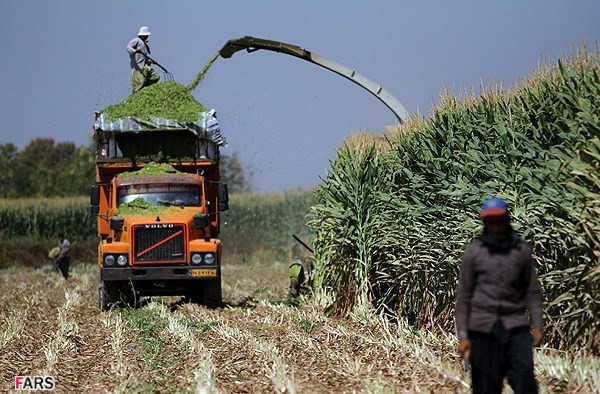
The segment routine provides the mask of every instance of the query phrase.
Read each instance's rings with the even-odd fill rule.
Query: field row
[[[284,303],[287,284],[285,265],[263,263],[224,266],[224,296],[228,306],[214,310],[184,302],[176,297],[144,299],[139,309],[114,309],[105,313],[98,312],[95,299],[96,275],[94,265],[76,264],[71,280],[66,282],[48,268],[32,270],[15,266],[0,271],[0,389],[11,389],[15,375],[50,375],[56,378],[57,392],[204,392],[210,393],[269,392],[438,392],[467,391],[469,380],[464,373],[455,352],[453,334],[440,332],[412,331],[404,326],[373,315],[369,311],[357,312],[347,319],[328,317],[323,308],[332,300],[322,295],[302,302],[297,308]],[[597,359],[555,354],[546,349],[537,352],[538,375],[546,389],[552,387],[573,390],[583,387],[584,392],[599,383],[600,369]]]

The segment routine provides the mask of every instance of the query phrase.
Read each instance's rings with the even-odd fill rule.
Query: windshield
[[[201,206],[201,194],[200,187],[196,185],[182,184],[137,184],[118,187],[117,198],[117,207],[123,203],[128,203],[139,197],[154,205],[198,206]]]

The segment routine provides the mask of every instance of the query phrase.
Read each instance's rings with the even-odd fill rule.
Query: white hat
[[[139,31],[138,36],[150,36],[151,34],[148,27],[146,26],[142,26]]]

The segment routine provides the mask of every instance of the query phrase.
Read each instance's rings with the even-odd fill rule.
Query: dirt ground
[[[407,328],[366,312],[359,312],[348,319],[329,318],[323,311],[329,300],[321,296],[305,300],[296,307],[284,304],[287,288],[286,268],[284,264],[252,264],[223,266],[225,307],[213,310],[172,297],[143,299],[140,308],[116,308],[104,313],[98,310],[96,297],[97,269],[92,263],[73,266],[71,278],[66,282],[48,266],[36,269],[14,266],[0,270],[0,391],[12,391],[15,375],[54,376],[58,393],[136,392],[265,393],[382,393],[423,392],[427,393],[468,392],[468,381],[454,352],[452,335],[442,333],[412,332]]]

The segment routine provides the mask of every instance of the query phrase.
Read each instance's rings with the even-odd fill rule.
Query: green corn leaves
[[[440,325],[451,330],[459,260],[462,250],[481,229],[477,214],[481,200],[491,196],[500,196],[510,202],[515,227],[533,247],[546,300],[547,321],[551,322],[549,340],[556,347],[586,344],[597,351],[600,345],[598,313],[600,238],[600,86],[598,53],[588,54],[585,49],[555,67],[536,71],[531,79],[508,91],[488,87],[477,100],[471,97],[463,101],[445,95],[431,118],[418,120],[388,135],[385,141],[366,136],[354,137],[339,151],[330,173],[316,192],[317,204],[312,211],[313,244],[316,250],[318,283],[335,294],[337,312],[344,314],[357,305],[369,305],[399,314],[416,326]]]
[[[89,198],[71,197],[73,198],[38,199],[0,200],[0,230],[1,238],[8,239],[21,237],[44,238],[56,238],[59,233],[63,232],[69,237],[75,236],[79,239],[96,237],[96,216],[92,215],[89,208]]]

